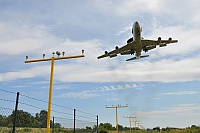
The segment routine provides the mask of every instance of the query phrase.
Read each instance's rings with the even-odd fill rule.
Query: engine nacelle
[[[116,45],[115,49],[118,54],[119,52],[119,47],[117,46]]]
[[[127,43],[129,43],[133,42],[133,38],[131,38],[127,40]]]
[[[108,53],[109,52],[105,51],[105,55],[108,55]]]
[[[164,47],[168,44],[160,44],[159,47]]]
[[[131,51],[126,51],[122,53],[120,54],[122,55],[130,55],[131,53]]]
[[[148,52],[148,50],[146,46],[142,48],[144,50],[142,51]]]
[[[110,56],[110,58],[112,58],[117,56],[117,54],[113,54],[108,56]]]
[[[158,45],[160,45],[161,41],[161,37],[158,37]]]
[[[142,50],[146,52],[149,50],[156,48],[156,45],[152,45],[150,46],[146,47]]]
[[[147,49],[149,50],[157,47],[155,46],[157,45],[151,45],[153,46],[149,46]]]
[[[170,44],[172,40],[172,39],[170,36],[169,41]]]

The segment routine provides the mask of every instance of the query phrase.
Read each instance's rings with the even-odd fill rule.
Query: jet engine
[[[129,43],[133,42],[133,38],[131,38],[127,40],[127,43]]]
[[[120,54],[122,55],[127,55],[131,54],[131,51],[129,50],[128,51],[124,51],[124,52]]]
[[[110,56],[110,58],[118,56],[116,55],[118,54],[113,54],[108,56]]]
[[[159,47],[163,47],[167,45],[168,44],[160,44]]]
[[[156,45],[153,45],[143,48],[143,51],[147,52],[152,49],[156,48]]]
[[[161,37],[158,37],[158,45],[160,45],[161,41]]]
[[[117,45],[115,48],[118,53],[119,51],[119,47]]]
[[[172,39],[170,36],[169,41],[170,44],[172,40]]]
[[[105,50],[105,55],[109,56],[108,55],[108,52],[106,51]]]

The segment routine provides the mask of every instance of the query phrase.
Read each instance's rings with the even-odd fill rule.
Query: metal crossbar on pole
[[[52,100],[52,96],[53,84],[54,68],[54,61],[56,60],[69,59],[73,58],[77,58],[86,57],[83,55],[84,51],[83,49],[82,51],[82,55],[66,56],[64,56],[64,52],[63,51],[63,56],[61,57],[59,57],[60,56],[60,52],[57,51],[56,54],[59,56],[58,57],[54,57],[54,53],[55,54],[53,51],[52,55],[53,53],[53,57],[51,58],[44,58],[45,55],[43,53],[43,59],[37,59],[31,60],[27,60],[28,58],[28,56],[26,56],[26,60],[25,63],[39,62],[46,61],[51,61],[51,67],[50,82],[49,94],[48,109],[47,124],[46,133],[50,133],[50,120],[51,116]]]
[[[53,60],[59,60],[66,59],[77,58],[84,57],[84,55],[73,55],[75,56],[70,56],[56,57],[54,58],[55,57],[50,58],[41,59],[27,60],[24,62],[27,63],[37,62],[46,61],[51,61],[52,59],[53,58],[55,59]]]
[[[106,106],[106,108],[115,108],[116,110],[116,133],[118,133],[118,108],[123,108],[128,107],[128,105],[120,106],[122,105],[118,105],[116,106]]]
[[[132,121],[131,118],[137,118],[134,116],[124,116],[124,118],[129,118],[130,128],[130,133],[132,133],[132,123],[131,125]]]

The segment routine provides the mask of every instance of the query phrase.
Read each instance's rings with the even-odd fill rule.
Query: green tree
[[[47,122],[47,114],[48,114],[46,110],[41,110],[39,114],[37,112],[35,118],[35,119],[39,121],[41,129],[42,128],[46,128]]]
[[[87,131],[88,130],[91,130],[92,128],[88,126],[86,126]]]
[[[99,133],[108,133],[108,130],[104,128],[100,128],[99,131]]]
[[[100,122],[99,128],[103,128],[109,130],[113,130],[112,124],[108,123],[103,123],[105,124],[101,123]]]
[[[4,127],[5,126],[7,125],[5,124],[6,120],[7,117],[5,116],[0,115],[0,126]]]
[[[22,110],[18,110],[17,112],[16,123],[16,127],[32,127],[37,128],[39,127],[46,128],[47,115],[47,111],[45,110],[41,110],[40,113],[36,113],[35,117],[33,116],[29,113]],[[13,126],[14,112],[13,110],[12,114],[7,117],[5,116],[0,115],[0,128],[1,126],[6,127],[11,127]],[[54,123],[54,127],[57,128],[61,128],[61,124],[59,123]],[[52,128],[52,121],[50,121],[51,126]]]
[[[198,127],[196,125],[192,125],[191,127],[192,129],[196,129]]]
[[[118,128],[119,130],[123,130],[123,126],[118,124]]]
[[[37,127],[39,126],[39,122],[35,119],[35,117],[30,114],[30,113],[22,111],[24,110],[19,110],[17,111],[16,122],[16,127]],[[11,115],[9,115],[6,119],[6,125],[9,127],[11,127],[13,122],[14,116],[14,110]]]
[[[59,123],[54,123],[54,128],[61,128],[61,124]]]
[[[91,129],[97,129],[97,125],[93,125],[93,128]]]

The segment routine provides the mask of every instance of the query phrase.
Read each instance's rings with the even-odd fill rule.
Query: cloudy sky
[[[25,56],[29,56],[29,59],[37,59],[42,58],[43,52],[47,58],[52,57],[52,52],[61,51],[65,51],[66,55],[77,55],[81,54],[81,50],[85,49],[85,57],[77,59],[61,60],[55,62],[55,69],[53,95],[53,103],[71,108],[75,108],[92,114],[99,115],[99,122],[109,122],[115,125],[115,109],[105,109],[105,105],[124,105],[128,104],[128,108],[123,108],[119,109],[119,124],[125,126],[129,126],[129,121],[122,116],[136,116],[145,128],[158,126],[163,127],[186,127],[194,124],[199,125],[200,113],[200,92],[199,88],[200,72],[200,56],[199,52],[200,18],[199,14],[200,10],[200,2],[197,0],[178,0],[174,1],[170,0],[155,0],[150,2],[146,0],[128,0],[124,1],[116,0],[87,0],[83,1],[77,0],[73,1],[65,0],[48,0],[40,1],[34,0],[30,1],[22,0],[0,0],[0,89],[16,92],[18,91],[22,94],[46,101],[48,101],[49,82],[50,70],[50,62],[45,62],[25,64]],[[176,44],[170,44],[166,47],[161,48],[157,48],[147,53],[141,54],[150,54],[149,58],[128,62],[124,61],[132,56],[118,56],[115,58],[105,58],[98,61],[97,56],[103,54],[105,50],[113,50],[116,45],[121,46],[125,45],[127,40],[132,37],[131,30],[134,21],[138,21],[142,27],[142,37],[156,40],[159,36],[163,39],[167,39],[171,37],[180,41]],[[13,102],[8,104],[4,101],[0,101],[0,106],[14,108]],[[15,100],[15,95],[12,97],[0,92],[0,98]],[[21,109],[23,109],[36,114],[37,111],[28,107],[24,108],[21,105]],[[43,105],[38,101],[37,106],[47,109],[47,104]],[[29,104],[35,104],[30,101]]]

